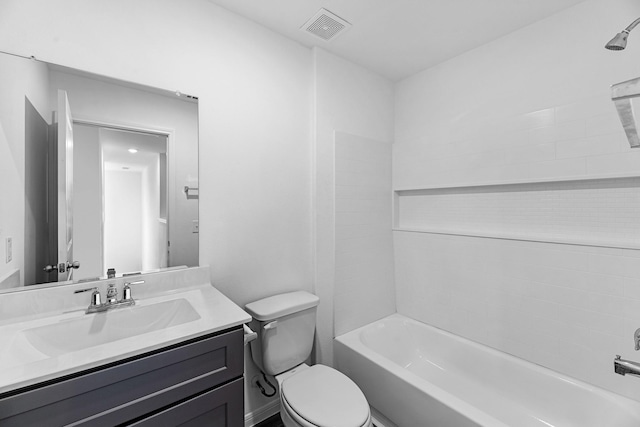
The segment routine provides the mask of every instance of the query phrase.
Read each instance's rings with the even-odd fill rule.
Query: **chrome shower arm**
[[[639,18],[635,20],[629,25],[623,31],[628,33],[634,29],[639,23],[640,25],[640,18]]]

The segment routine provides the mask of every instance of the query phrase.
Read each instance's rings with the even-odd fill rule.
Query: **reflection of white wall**
[[[192,221],[198,219],[198,200],[187,200],[182,191],[185,185],[197,186],[198,170],[198,105],[175,97],[141,90],[53,70],[51,74],[51,83],[52,91],[62,88],[67,91],[71,108],[75,119],[80,119],[124,125],[141,128],[173,132],[173,141],[168,154],[169,158],[169,229],[171,245],[170,265],[185,265],[194,266],[198,264],[198,235],[191,232]]]
[[[109,203],[116,203],[122,211],[120,220],[124,221],[129,218],[136,223],[140,223],[140,252],[136,255],[137,260],[129,259],[126,264],[121,265],[113,263],[107,267],[114,267],[117,272],[130,271],[130,265],[141,265],[138,270],[152,270],[162,267],[161,256],[166,250],[166,239],[160,236],[165,234],[158,224],[160,212],[160,169],[159,164],[160,154],[167,150],[167,142],[165,137],[135,132],[122,131],[106,128],[100,128],[99,132],[100,142],[105,170],[139,175],[139,200],[135,201],[139,209],[129,210],[123,200],[105,199],[105,211],[114,208]],[[117,251],[116,244],[123,248],[129,244],[126,233],[119,236],[123,237],[113,241],[113,251]],[[129,153],[129,148],[137,148],[137,153]],[[118,191],[130,191],[132,190],[123,188]],[[121,232],[112,228],[112,232]]]
[[[104,257],[105,268],[115,268],[118,274],[129,272],[141,271],[142,267],[142,197],[142,173],[138,171],[122,171],[106,169],[104,181],[105,214],[104,235]]]
[[[143,270],[152,270],[162,267],[161,255],[166,251],[166,237],[160,237],[166,234],[158,223],[159,209],[159,154],[155,152],[144,152],[145,149],[160,151],[166,150],[166,142],[164,138],[129,132],[119,132],[90,125],[76,124],[74,138],[74,183],[76,190],[74,196],[74,259],[80,262],[81,268],[76,273],[81,278],[101,276],[106,274],[106,268],[113,267],[119,272],[129,271],[132,266],[141,265]],[[140,176],[139,209],[129,209],[119,198],[111,196],[103,201],[103,169],[126,173],[121,167],[126,166],[130,168],[128,173],[137,172]],[[117,234],[124,228],[120,225],[129,217],[136,223],[141,223],[141,251],[134,256],[128,252],[126,264],[118,264],[114,255],[121,250],[130,251],[129,242],[126,234]],[[110,261],[108,267],[103,264],[103,206],[110,208],[120,207],[118,211],[110,211],[110,233],[105,233],[110,239],[104,245],[109,247],[110,253],[106,258]],[[109,187],[116,194],[123,189],[113,190],[113,186],[121,182],[110,178]],[[131,147],[140,147],[138,154],[131,154],[126,150]],[[158,146],[151,148],[147,147],[148,143],[155,144],[157,139]],[[132,217],[138,213],[142,215],[137,218]]]
[[[51,115],[48,106],[48,72],[45,65],[22,58],[0,55],[0,121],[0,194],[5,202],[0,201],[0,277],[13,272],[17,269],[23,272],[24,265],[25,214],[24,181],[25,149],[25,94],[43,118],[49,119]],[[12,238],[12,261],[6,264],[6,247],[5,240],[8,236]],[[19,278],[24,286],[24,273]]]
[[[74,272],[74,278],[79,279],[104,276],[106,272],[102,264],[103,260],[102,223],[102,157],[100,146],[98,128],[90,126],[74,125],[74,200],[73,204],[74,222],[74,260],[80,261],[80,269]]]
[[[160,213],[160,200],[159,193],[160,189],[159,176],[159,155],[155,155],[155,161],[143,170],[142,175],[142,263],[142,270],[151,270],[161,268],[160,252],[162,247],[166,248],[166,245],[160,239],[161,230],[159,221]]]

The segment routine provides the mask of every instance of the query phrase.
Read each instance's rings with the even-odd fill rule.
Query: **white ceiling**
[[[393,80],[399,80],[451,58],[574,5],[585,0],[209,0],[216,4],[278,32],[307,46],[318,46],[361,65]],[[351,23],[352,27],[332,41],[326,42],[298,29],[321,8],[325,8]]]
[[[103,161],[107,170],[120,170],[125,167],[132,171],[141,171],[153,164],[158,162],[158,158],[159,153],[167,153],[167,147],[166,136],[155,135],[108,128],[100,128],[100,138],[103,154]],[[134,148],[139,151],[135,154],[128,152],[129,148]]]

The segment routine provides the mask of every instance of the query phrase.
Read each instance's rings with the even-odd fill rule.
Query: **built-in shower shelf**
[[[582,178],[550,179],[503,183],[478,183],[406,189],[395,189],[394,194],[394,231],[462,236],[629,249],[640,250],[640,174],[635,174],[592,176]]]
[[[529,184],[558,183],[569,182],[584,182],[602,180],[628,178],[640,178],[640,169],[639,172],[615,174],[603,174],[584,176],[579,175],[556,178],[545,178],[520,180],[475,182],[465,182],[449,184],[442,184],[427,186],[404,188],[397,188],[393,190],[396,195],[406,195],[417,192],[442,189],[469,188],[483,187],[502,186]]]
[[[581,246],[600,247],[640,250],[640,244],[632,242],[627,243],[625,242],[613,241],[609,242],[605,241],[591,241],[587,239],[580,240],[576,239],[564,239],[552,237],[537,236],[539,237],[510,235],[505,233],[482,233],[459,230],[428,230],[430,229],[393,228],[394,232],[424,233],[429,234],[447,235],[484,238],[504,240],[509,240],[531,242],[550,243]]]

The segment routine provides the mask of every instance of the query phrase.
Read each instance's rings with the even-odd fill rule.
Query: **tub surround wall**
[[[638,359],[633,347],[632,334],[640,324],[640,256],[639,251],[496,239],[422,233],[394,232],[398,312],[437,327],[610,390],[637,399],[639,385],[629,377],[613,374],[613,357],[618,353],[629,359]]]
[[[361,322],[370,316],[383,317],[389,308],[383,304],[377,304],[370,314],[359,313],[353,318],[345,312],[355,307],[347,308],[343,302],[333,298],[339,294],[350,293],[349,301],[359,304],[358,294],[363,297],[373,290],[361,284],[350,286],[344,281],[337,285],[336,269],[339,263],[347,259],[337,253],[338,240],[336,180],[339,174],[336,168],[336,144],[339,138],[360,143],[380,141],[391,141],[393,134],[393,86],[390,81],[361,67],[318,48],[313,48],[314,69],[313,104],[314,108],[313,133],[314,153],[313,169],[315,256],[315,292],[320,298],[316,331],[316,349],[315,358],[319,363],[333,365],[333,339],[337,330],[349,329],[353,323]],[[379,241],[368,249],[369,256],[382,251],[390,251],[390,241]],[[394,284],[390,281],[386,283],[378,282],[374,289],[388,296]],[[363,147],[363,153],[369,151]],[[374,176],[378,171],[371,171]]]
[[[632,0],[589,0],[398,83],[396,97],[396,136],[393,155],[393,188],[399,190],[445,187],[598,177],[604,175],[631,175],[640,170],[640,151],[630,150],[609,95],[609,85],[638,76],[637,59],[640,45],[615,53],[602,48],[618,28],[640,14],[640,7]],[[638,400],[640,383],[611,372],[615,353],[634,360],[640,358],[633,350],[632,332],[640,325],[640,250],[600,247],[500,239],[500,228],[483,237],[394,231],[397,310],[401,313],[544,366]],[[562,219],[551,210],[550,220]],[[430,221],[417,215],[412,221]]]
[[[395,301],[392,233],[389,227],[391,220],[390,196],[391,192],[391,144],[374,141],[336,131],[335,138],[335,249],[334,329],[337,336],[379,319],[395,312]]]

